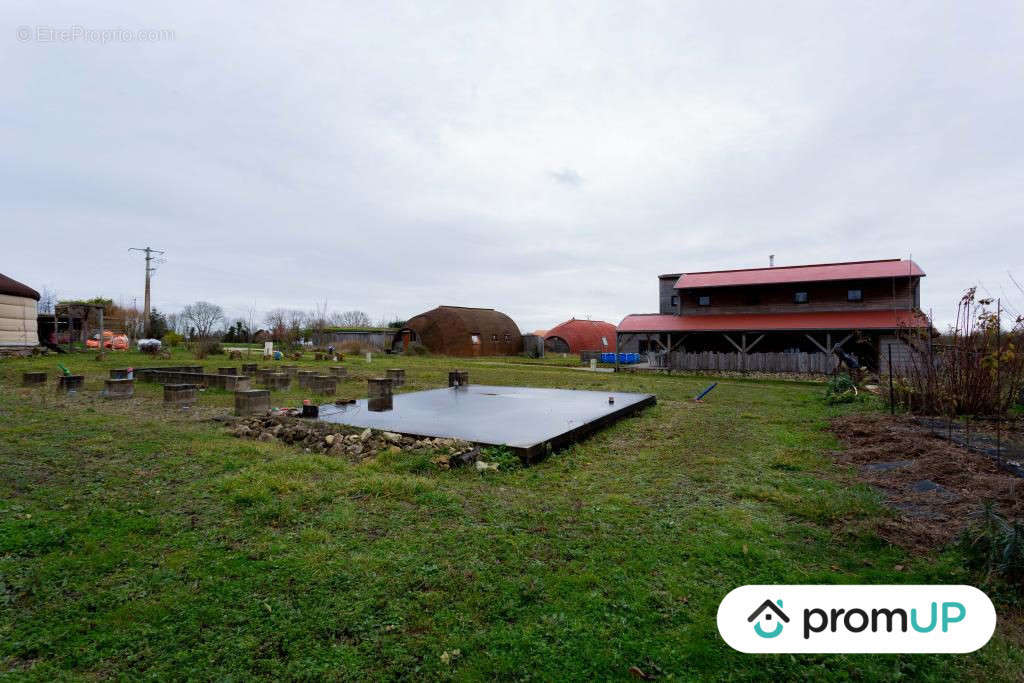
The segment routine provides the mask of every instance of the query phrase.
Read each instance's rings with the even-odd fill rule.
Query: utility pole
[[[145,253],[145,287],[144,300],[143,323],[143,336],[148,338],[151,332],[150,318],[151,304],[151,274],[157,269],[150,264],[155,260],[159,263],[163,263],[164,259],[154,258],[153,254],[164,255],[164,251],[156,250],[148,246],[144,248],[130,248],[129,251],[137,251]]]

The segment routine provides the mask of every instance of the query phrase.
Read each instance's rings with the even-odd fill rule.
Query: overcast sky
[[[0,159],[1,272],[38,289],[48,285],[64,297],[142,298],[143,262],[127,248],[151,245],[167,252],[153,285],[154,306],[172,312],[199,298],[219,303],[231,314],[283,306],[309,309],[325,298],[331,308],[404,318],[440,304],[495,307],[511,315],[524,331],[549,327],[572,316],[619,321],[627,313],[657,310],[657,273],[762,266],[774,252],[777,265],[909,256],[924,268],[923,307],[948,323],[961,290],[977,282],[1024,314],[1024,297],[1007,275],[1024,284],[1024,2],[651,3],[358,3],[261,7],[255,2],[83,3],[8,0],[0,5]],[[173,32],[145,42],[91,32],[118,29]]]

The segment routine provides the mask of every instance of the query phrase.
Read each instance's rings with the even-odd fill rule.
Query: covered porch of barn
[[[751,370],[770,372],[830,372],[838,366],[840,354],[852,357],[861,366],[877,368],[880,357],[880,339],[928,327],[923,317],[909,311],[869,311],[865,312],[820,312],[788,314],[718,315],[628,315],[617,329],[618,349],[645,354],[651,367],[672,369]]]

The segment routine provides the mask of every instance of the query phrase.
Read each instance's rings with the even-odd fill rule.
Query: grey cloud
[[[580,186],[583,182],[583,178],[577,171],[571,168],[564,168],[557,171],[550,171],[549,176],[556,182],[564,185],[575,186]]]
[[[524,329],[544,328],[575,314],[613,320],[655,307],[657,273],[764,265],[770,252],[784,264],[913,255],[926,271],[923,304],[948,321],[960,290],[979,281],[1024,307],[1006,272],[1024,282],[1024,193],[1023,89],[1024,33],[1019,6],[1011,2],[939,7],[930,2],[784,5],[652,3],[640,13],[613,3],[531,10],[512,4],[498,14],[473,3],[433,6],[254,7],[243,3],[101,6],[57,2],[0,6],[4,88],[0,88],[0,220],[5,240],[0,273],[71,296],[141,297],[141,263],[126,247],[151,243],[169,256],[154,284],[155,306],[170,311],[198,298],[216,301],[230,312],[288,306],[311,308],[314,301],[405,317],[443,302],[494,306],[509,312]],[[13,28],[39,25],[173,29],[172,42],[95,45],[19,43]]]

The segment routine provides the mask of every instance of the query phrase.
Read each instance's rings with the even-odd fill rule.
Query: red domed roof
[[[605,321],[579,320],[573,318],[550,329],[545,336],[545,340],[556,338],[563,340],[568,346],[571,353],[577,353],[581,351],[601,351],[612,352],[616,351],[616,326]]]

